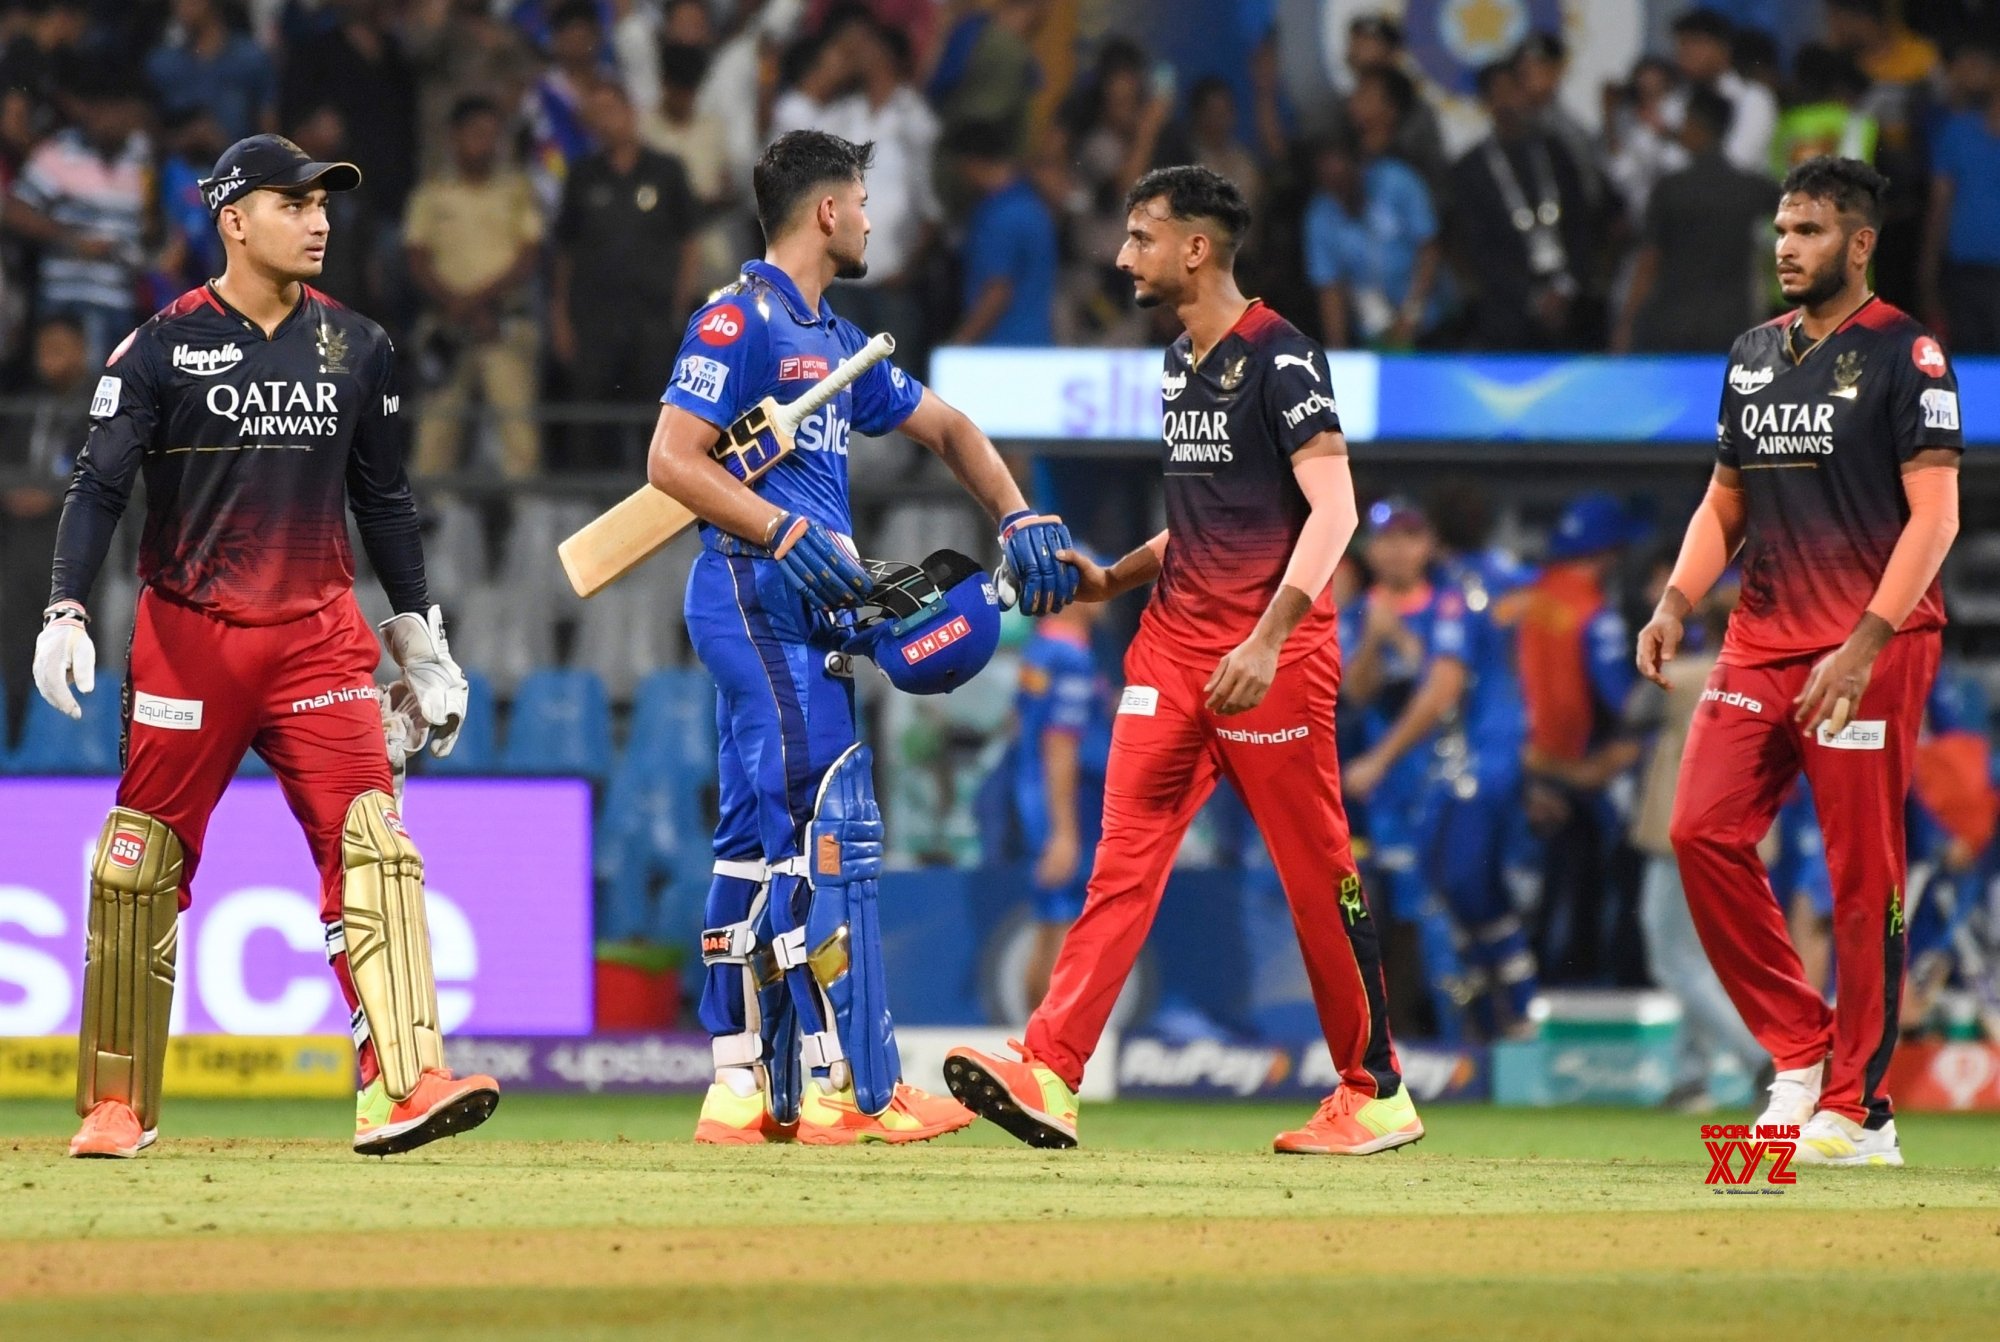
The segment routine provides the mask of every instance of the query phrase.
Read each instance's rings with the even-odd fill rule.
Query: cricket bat
[[[577,595],[589,598],[636,566],[698,520],[687,507],[663,491],[646,484],[578,530],[558,545],[558,557]],[[745,485],[752,484],[794,450],[794,435],[805,420],[895,349],[893,337],[882,332],[871,339],[797,399],[781,405],[767,395],[732,424],[710,454]]]

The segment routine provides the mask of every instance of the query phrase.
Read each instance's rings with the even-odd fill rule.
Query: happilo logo
[[[244,356],[240,348],[233,342],[214,349],[199,349],[184,345],[176,345],[171,352],[171,364],[174,369],[199,377],[212,377],[240,363]]]
[[[1187,383],[1187,376],[1185,371],[1162,375],[1162,398],[1166,401],[1176,400],[1184,391]]]
[[[1702,703],[1713,703],[1745,710],[1753,714],[1761,715],[1764,707],[1760,701],[1740,692],[1710,688],[1702,690],[1701,699]]]
[[[1245,744],[1261,745],[1280,744],[1304,738],[1309,735],[1309,726],[1303,724],[1293,727],[1287,727],[1265,732],[1243,729],[1216,728],[1216,735],[1222,739]]]
[[[1800,1131],[1800,1125],[1735,1125],[1703,1124],[1699,1132],[1711,1163],[1705,1182],[1719,1193],[1781,1194],[1798,1180],[1791,1167]],[[1759,1170],[1763,1168],[1765,1187],[1754,1187]]]
[[[1729,386],[1736,392],[1743,395],[1753,395],[1767,387],[1775,379],[1775,370],[1768,368],[1754,370],[1740,364],[1731,366],[1729,374]]]
[[[970,635],[970,624],[963,615],[955,617],[937,630],[904,646],[901,651],[906,663],[913,665],[933,655],[954,643]]]
[[[132,831],[121,829],[114,831],[107,849],[107,857],[112,866],[125,870],[135,869],[143,859],[145,852],[145,840],[143,836]]]
[[[295,714],[323,709],[334,705],[363,700],[376,700],[380,693],[374,685],[360,687],[342,688],[327,691],[315,696],[293,701],[291,705],[291,712]]]

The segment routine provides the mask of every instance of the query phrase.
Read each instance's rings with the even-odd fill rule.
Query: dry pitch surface
[[[1303,1337],[1724,1339],[1993,1337],[2000,1314],[2000,1118],[1908,1116],[1900,1124],[1910,1169],[1806,1171],[1785,1195],[1725,1196],[1706,1186],[1698,1119],[1648,1113],[1433,1107],[1421,1146],[1357,1162],[1269,1156],[1269,1135],[1303,1115],[1288,1108],[1125,1103],[1085,1113],[1086,1151],[1033,1153],[988,1127],[922,1148],[698,1150],[687,1143],[692,1102],[511,1096],[482,1133],[382,1163],[346,1151],[341,1105],[174,1102],[162,1144],[134,1163],[61,1159],[73,1120],[61,1104],[0,1103],[0,1338],[512,1339],[855,1337],[1147,1338]]]

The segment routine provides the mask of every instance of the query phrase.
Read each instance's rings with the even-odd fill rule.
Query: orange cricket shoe
[[[1344,1084],[1327,1098],[1303,1128],[1279,1134],[1272,1145],[1277,1153],[1364,1156],[1419,1141],[1425,1132],[1405,1084],[1389,1098],[1371,1098]]]
[[[379,1076],[357,1096],[356,1130],[353,1147],[358,1154],[382,1156],[404,1153],[431,1142],[476,1128],[493,1114],[501,1096],[495,1079],[478,1074],[457,1078],[447,1069],[424,1069],[414,1090],[403,1102],[392,1102]]]
[[[1031,1147],[1066,1150],[1078,1146],[1078,1098],[1066,1082],[1032,1054],[1019,1040],[1007,1041],[1019,1056],[1018,1062],[960,1045],[947,1053],[944,1069],[948,1086],[961,1102]]]
[[[122,1100],[107,1099],[94,1106],[69,1144],[69,1156],[88,1158],[131,1158],[155,1142],[157,1130],[143,1129],[133,1109]]]
[[[796,1138],[801,1144],[833,1146],[870,1142],[898,1144],[922,1142],[963,1129],[975,1121],[976,1115],[954,1100],[898,1082],[889,1105],[879,1114],[871,1115],[860,1112],[852,1086],[832,1090],[823,1079],[815,1077],[807,1081]]]
[[[726,1145],[782,1144],[793,1141],[799,1125],[797,1119],[788,1124],[778,1119],[770,1109],[768,1092],[761,1086],[750,1096],[739,1096],[726,1082],[714,1081],[705,1095],[694,1137],[696,1144]]]

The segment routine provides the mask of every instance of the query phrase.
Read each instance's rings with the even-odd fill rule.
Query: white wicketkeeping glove
[[[435,757],[449,756],[467,711],[469,688],[461,667],[450,657],[439,606],[432,605],[422,617],[411,611],[394,615],[379,627],[390,654],[404,672],[400,684],[407,686],[420,721],[432,731],[429,747]]]
[[[44,626],[36,642],[33,663],[33,679],[43,699],[72,719],[81,720],[82,710],[71,689],[72,680],[76,692],[89,693],[94,689],[95,651],[87,631],[87,616],[82,604],[66,600],[50,607],[44,613]]]
[[[421,751],[431,733],[421,718],[413,693],[406,682],[400,680],[380,689],[378,698],[393,783],[393,792],[399,808],[403,805],[409,757]]]

